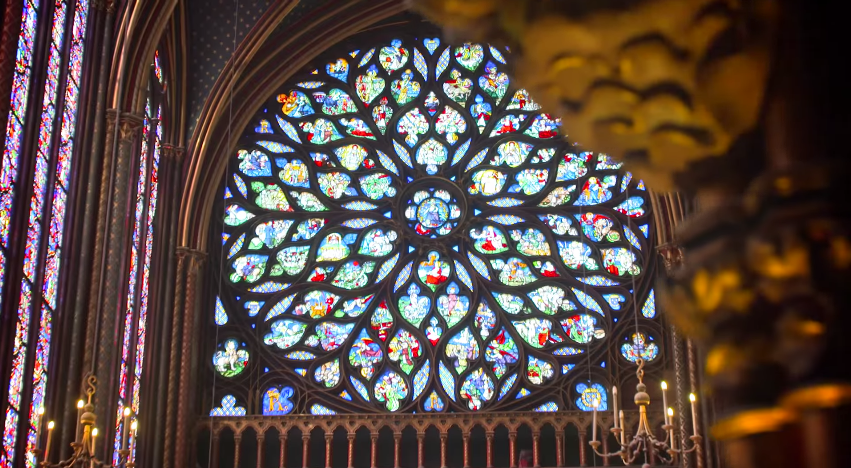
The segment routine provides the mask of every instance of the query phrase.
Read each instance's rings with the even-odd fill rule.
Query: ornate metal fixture
[[[639,407],[639,420],[637,430],[631,441],[627,443],[624,428],[624,411],[618,411],[617,394],[616,386],[612,388],[614,406],[613,411],[613,420],[615,425],[611,430],[619,442],[620,450],[612,453],[602,453],[598,450],[602,444],[597,439],[597,409],[598,402],[594,402],[593,437],[589,444],[598,456],[606,458],[620,457],[626,465],[631,465],[643,452],[644,456],[644,463],[643,468],[649,468],[654,452],[666,464],[673,466],[677,464],[679,456],[693,452],[700,446],[702,438],[698,433],[698,427],[695,416],[696,410],[696,398],[694,394],[689,395],[692,410],[693,432],[690,438],[692,445],[688,448],[677,448],[673,422],[673,408],[667,407],[667,384],[663,381],[661,385],[663,393],[663,404],[665,416],[665,439],[661,441],[657,439],[650,426],[647,415],[647,408],[650,404],[650,398],[646,386],[643,382],[644,372],[644,361],[639,359],[636,373],[639,381],[637,385],[634,400]]]
[[[118,458],[116,462],[109,464],[98,459],[95,455],[96,442],[99,430],[95,426],[97,417],[92,399],[96,392],[97,378],[93,375],[89,375],[86,380],[88,389],[86,389],[87,401],[79,400],[77,405],[79,416],[75,441],[70,444],[74,453],[67,459],[54,464],[49,461],[53,430],[55,425],[53,421],[48,421],[48,432],[44,450],[42,452],[40,433],[36,435],[36,447],[33,451],[38,466],[45,468],[66,468],[70,467],[129,468],[135,467],[135,452],[137,425],[136,421],[130,423],[131,413],[130,408],[125,408],[123,415],[124,417],[122,446],[118,453]],[[128,429],[130,437],[128,442]],[[44,415],[42,410],[40,416]]]

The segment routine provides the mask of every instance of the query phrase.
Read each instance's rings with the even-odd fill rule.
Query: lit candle
[[[613,405],[614,427],[617,428],[619,427],[618,418],[617,420],[618,410],[618,399],[617,386],[612,386]]]
[[[40,406],[37,410],[38,417],[35,446],[38,448],[40,444],[40,436],[42,428],[43,418],[45,411],[43,406]]]
[[[98,436],[98,432],[99,432],[97,428],[93,428],[91,434],[91,452],[93,453],[95,452],[96,442],[96,437]]]
[[[131,431],[130,438],[131,436],[130,452],[128,455],[128,462],[134,456],[137,436],[136,438],[138,426],[137,421],[133,421],[131,427]]]
[[[696,416],[697,412],[696,397],[694,393],[690,393],[689,397],[691,404],[691,413],[693,425],[693,435],[698,435],[698,421]]]
[[[666,415],[667,417],[669,427],[669,431],[670,445],[673,450],[676,450],[676,441],[674,437],[674,431],[672,423],[673,421],[673,415],[674,413],[673,408],[668,407]]]
[[[624,413],[622,409],[619,413],[620,424],[622,431],[621,429],[620,436],[620,441],[621,445],[625,445],[625,430],[624,417]]]
[[[597,409],[598,403],[595,399],[592,406],[593,410],[593,414],[592,435],[592,441],[596,442],[597,428]]]
[[[81,425],[81,421],[82,411],[84,407],[84,402],[81,398],[77,403],[78,415],[77,420],[76,435],[76,439],[79,440],[80,438]]]
[[[47,426],[48,430],[47,441],[44,458],[44,461],[49,461],[49,455],[51,446],[52,438],[52,432],[55,426],[54,421],[49,421]]]
[[[666,414],[665,413],[665,409],[668,408],[667,401],[667,391],[668,387],[666,382],[662,380],[661,384],[662,394],[663,403],[662,408],[665,415],[665,418],[666,424],[670,424],[670,423]]]
[[[121,449],[126,451],[127,447],[128,437],[128,432],[130,423],[130,419],[131,411],[129,407],[125,407],[123,411],[124,420],[122,430],[122,440]]]

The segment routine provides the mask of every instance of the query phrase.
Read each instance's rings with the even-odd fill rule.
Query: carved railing
[[[277,417],[269,416],[222,417],[204,418],[197,424],[199,452],[207,452],[208,464],[199,459],[200,466],[248,468],[256,463],[256,467],[287,467],[288,450],[301,449],[301,468],[318,468],[316,461],[323,459],[318,452],[324,448],[324,468],[349,467],[391,468],[388,464],[378,462],[378,454],[386,455],[392,449],[392,468],[433,468],[425,458],[439,450],[439,466],[457,468],[448,457],[447,448],[450,444],[457,449],[448,455],[455,455],[458,447],[463,447],[463,468],[470,468],[471,458],[486,461],[486,466],[518,467],[520,450],[530,450],[534,466],[565,466],[566,457],[582,466],[609,466],[609,460],[594,459],[588,445],[591,435],[592,413],[577,411],[548,413],[522,412],[500,413],[355,414],[326,416],[298,415]],[[617,450],[616,441],[610,431],[613,422],[610,412],[598,415],[598,437],[605,452]],[[416,467],[401,462],[403,432],[409,440],[416,433]],[[625,413],[627,441],[638,421],[638,413],[631,411]],[[356,438],[365,439],[368,434],[369,442],[368,454],[364,454],[362,443],[356,457]],[[256,448],[256,461],[246,465],[244,448]],[[475,432],[487,442],[471,448],[471,436]],[[280,446],[275,460],[268,456],[270,443]],[[651,419],[653,427],[662,435],[661,418]],[[651,454],[650,466],[659,461]],[[495,451],[508,455],[494,457]],[[293,442],[292,438],[300,438],[301,442]],[[347,462],[343,466],[342,454]],[[227,449],[222,448],[227,439]]]

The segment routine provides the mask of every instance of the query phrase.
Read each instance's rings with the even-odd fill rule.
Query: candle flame
[[[45,410],[43,406],[40,406],[37,411],[38,415],[43,415],[45,412]]]
[[[129,407],[125,407],[123,411],[123,415],[126,417],[130,416],[131,412],[131,410]]]
[[[691,402],[695,402],[696,401],[696,397],[694,393],[690,393],[689,395],[689,399]]]
[[[53,421],[49,421],[48,424],[48,430],[53,430],[55,426],[55,422]]]
[[[669,407],[668,409],[667,407],[667,414],[672,417],[674,415],[674,411],[673,408]]]
[[[662,390],[667,390],[668,388],[667,382],[663,381],[662,380],[661,385]]]
[[[84,402],[81,398],[77,403],[77,407],[78,409],[82,409],[83,408],[85,403]]]
[[[131,425],[131,429],[135,434],[136,429],[137,431],[138,425],[137,421],[133,421]]]
[[[91,433],[92,437],[97,437],[98,435],[98,428],[94,428]]]

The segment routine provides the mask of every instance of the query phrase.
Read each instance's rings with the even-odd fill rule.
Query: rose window
[[[650,284],[652,260],[649,202],[643,184],[605,155],[587,151],[573,144],[558,120],[543,112],[525,90],[514,87],[506,73],[507,51],[480,44],[447,45],[436,38],[407,38],[344,51],[328,57],[273,95],[248,127],[231,164],[224,195],[223,284],[215,301],[216,346],[211,364],[216,402],[233,396],[236,406],[248,407],[251,390],[262,394],[262,414],[404,411],[556,410],[587,409],[592,399],[606,399],[605,389],[639,357],[652,362],[661,351],[654,339],[660,336]],[[635,311],[642,332],[635,334]]]

